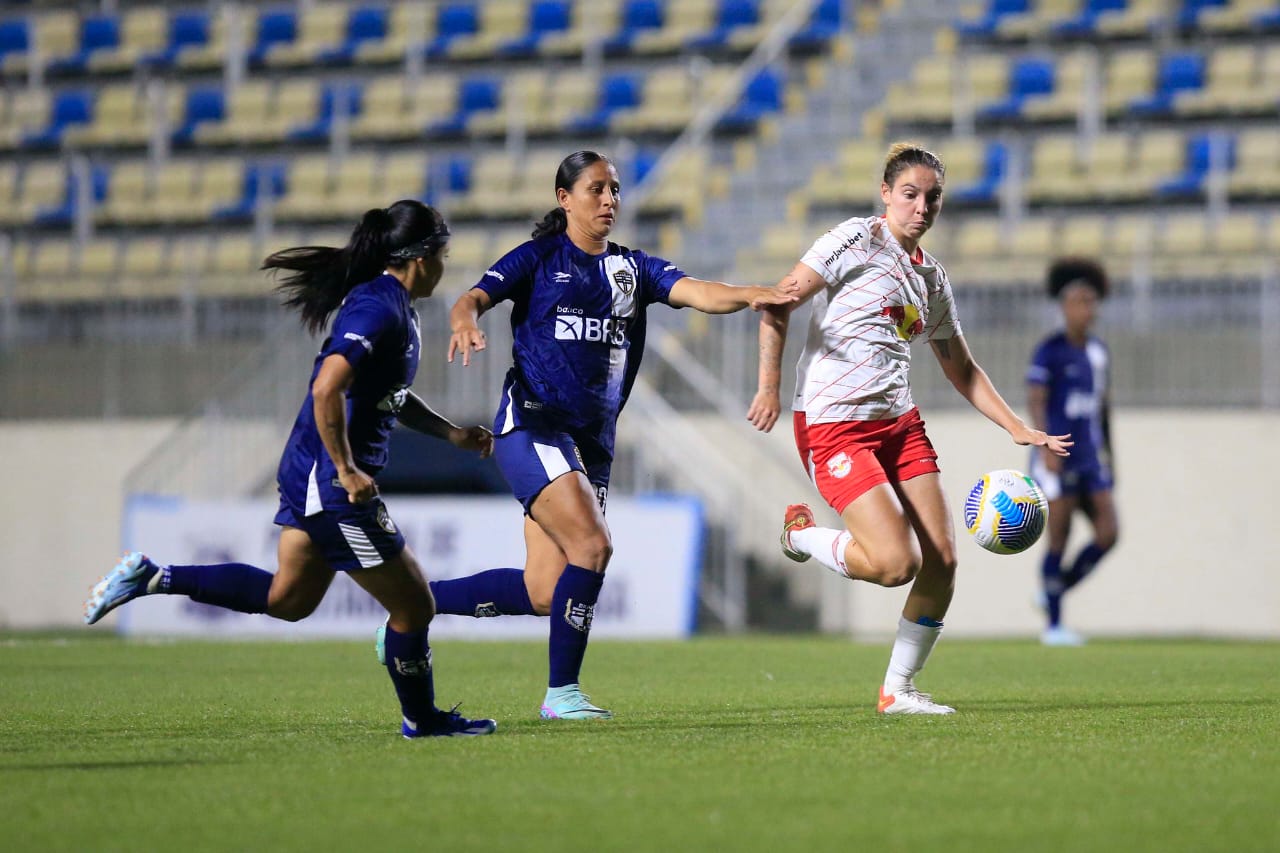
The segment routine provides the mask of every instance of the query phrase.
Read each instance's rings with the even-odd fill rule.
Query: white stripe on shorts
[[[369,568],[382,564],[385,560],[378,552],[363,530],[356,526],[339,522],[338,526],[349,546],[357,558],[362,567]]]
[[[560,448],[555,446],[531,442],[547,475],[549,481],[573,470]]]

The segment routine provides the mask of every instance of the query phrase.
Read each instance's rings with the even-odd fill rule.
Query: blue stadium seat
[[[1194,30],[1198,25],[1198,20],[1202,11],[1209,8],[1222,7],[1228,5],[1228,0],[1184,0],[1178,14],[1178,23],[1180,27],[1189,30]]]
[[[643,85],[642,81],[638,75],[630,74],[614,74],[604,78],[601,84],[598,105],[595,111],[570,120],[566,126],[566,130],[576,133],[603,133],[608,129],[609,119],[615,111],[636,106],[640,103]]]
[[[188,90],[185,103],[182,122],[172,134],[171,140],[174,145],[183,146],[191,144],[196,128],[204,121],[222,121],[226,116],[225,94],[221,87],[211,87],[194,87]]]
[[[253,45],[247,54],[250,67],[260,67],[264,65],[266,56],[274,45],[291,43],[297,38],[297,20],[295,12],[288,10],[275,10],[262,13],[258,20],[257,34]]]
[[[1051,28],[1052,34],[1059,37],[1086,38],[1095,35],[1096,31],[1097,20],[1100,14],[1107,11],[1121,11],[1128,7],[1128,0],[1086,0],[1084,6],[1075,17],[1061,21]]]
[[[30,28],[26,18],[17,18],[0,21],[0,65],[2,65],[7,55],[11,53],[25,53],[29,50],[30,42]]]
[[[435,39],[423,47],[425,58],[436,59],[446,55],[450,44],[461,36],[477,34],[479,28],[478,11],[475,5],[467,3],[439,7],[437,15]]]
[[[81,74],[85,72],[89,58],[94,51],[104,48],[118,46],[120,39],[120,20],[114,15],[95,15],[84,18],[81,23],[80,46],[76,53],[67,56],[51,58],[45,69],[50,76]]]
[[[171,68],[175,63],[178,56],[184,49],[207,44],[210,37],[210,23],[208,13],[185,11],[172,13],[169,22],[169,37],[164,49],[142,56],[139,64],[159,68]]]
[[[960,35],[972,38],[990,38],[995,34],[1003,17],[1015,14],[1024,14],[1030,11],[1030,0],[990,0],[985,12],[976,19],[958,21],[955,28]]]
[[[361,43],[368,41],[379,41],[386,38],[388,31],[388,8],[379,6],[369,6],[353,9],[348,17],[345,40],[341,45],[320,52],[317,56],[317,61],[322,64],[333,65],[344,65],[352,63]]]
[[[991,121],[1006,121],[1020,118],[1022,114],[1023,102],[1028,96],[1048,94],[1053,91],[1055,83],[1055,65],[1052,59],[1027,58],[1017,61],[1010,70],[1008,95],[1005,99],[981,106],[976,111],[976,115],[979,119]]]
[[[661,156],[661,151],[645,149],[637,149],[631,165],[632,175],[629,181],[633,184],[637,184],[643,181],[652,170]]]
[[[1280,29],[1280,6],[1274,9],[1261,12],[1253,19],[1253,25],[1260,30],[1269,31]]]
[[[68,170],[64,198],[58,205],[38,210],[34,218],[34,224],[43,227],[65,227],[71,225],[76,217],[79,200],[79,184],[75,170]],[[107,167],[99,165],[90,166],[91,200],[91,207],[105,201],[109,185],[110,173]]]
[[[1006,173],[1008,160],[1008,151],[1003,142],[988,142],[983,153],[983,173],[978,180],[967,186],[947,187],[946,196],[950,202],[969,204],[995,204],[998,188]]]
[[[92,119],[94,95],[91,91],[67,90],[56,95],[50,111],[50,120],[44,128],[24,135],[21,140],[20,148],[48,148],[57,147],[61,142],[64,131],[69,125],[87,123]]]
[[[758,0],[721,0],[714,29],[707,34],[690,39],[687,45],[692,50],[714,50],[725,46],[734,30],[746,26],[752,26],[758,23],[760,13]]]
[[[664,24],[664,9],[660,0],[628,0],[622,12],[619,30],[603,44],[606,53],[619,53],[629,51],[636,35],[645,30],[659,30]]]
[[[721,132],[749,132],[754,130],[761,117],[769,113],[780,111],[782,106],[783,82],[780,74],[772,68],[763,68],[745,87],[743,93],[737,104],[723,115],[717,123],[716,129]]]
[[[456,156],[445,158],[434,158],[428,163],[425,187],[421,198],[428,203],[435,204],[442,192],[453,195],[464,194],[469,191],[472,181],[472,160],[465,156]]]
[[[499,48],[498,54],[507,58],[528,57],[536,55],[538,47],[545,36],[551,33],[567,31],[570,27],[571,9],[569,0],[535,0],[530,7],[528,32],[523,36],[506,43]]]
[[[476,111],[496,109],[499,105],[502,82],[502,78],[490,77],[473,77],[462,80],[459,84],[457,109],[453,115],[440,121],[428,125],[427,132],[436,135],[458,135],[465,132],[469,116]]]
[[[321,142],[328,139],[335,114],[340,104],[345,104],[347,117],[352,120],[361,112],[363,91],[359,84],[349,83],[329,83],[322,89],[320,108],[314,121],[290,129],[286,134],[287,140],[303,142]]]
[[[1236,160],[1236,137],[1229,135],[1206,132],[1191,135],[1187,140],[1186,147],[1184,172],[1156,187],[1157,196],[1165,199],[1198,197],[1204,192],[1206,178],[1213,164],[1215,143],[1223,145],[1223,167],[1226,172],[1234,169]]]
[[[1139,116],[1161,116],[1171,114],[1174,98],[1177,92],[1203,88],[1205,79],[1205,57],[1198,53],[1177,53],[1163,56],[1160,62],[1155,92],[1151,96],[1137,99],[1131,102],[1128,109],[1131,114]]]
[[[282,163],[246,163],[244,168],[241,195],[238,201],[228,206],[213,211],[212,218],[220,222],[243,222],[252,219],[261,194],[265,190],[267,198],[273,200],[283,196],[287,186],[287,174],[286,165]]]
[[[792,50],[808,52],[823,49],[839,32],[842,20],[843,0],[821,0],[811,14],[808,23],[791,37],[789,44]]]

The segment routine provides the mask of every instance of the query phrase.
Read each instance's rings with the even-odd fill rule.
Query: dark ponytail
[[[275,253],[264,259],[261,269],[270,271],[283,270],[289,271],[275,287],[284,297],[285,307],[300,309],[302,324],[315,334],[323,329],[329,317],[355,286],[375,278],[387,267],[403,267],[410,259],[436,254],[448,239],[449,231],[440,212],[415,200],[402,200],[385,209],[370,209],[354,229],[347,245],[341,248],[317,246],[292,247]]]
[[[594,151],[580,150],[569,155],[561,162],[557,171],[555,183],[555,190],[564,189],[570,193],[582,172],[595,163],[602,161],[612,163],[609,158]],[[532,233],[532,239],[563,233],[567,230],[567,216],[563,208],[558,206],[551,210],[536,224]]]

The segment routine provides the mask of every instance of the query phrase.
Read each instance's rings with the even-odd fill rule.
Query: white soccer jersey
[[[921,251],[921,261],[915,264],[891,233],[883,217],[849,218],[820,237],[800,260],[824,278],[829,286],[814,295],[812,316],[803,353],[798,363],[796,393],[792,409],[805,411],[808,424],[886,419],[904,414],[913,407],[909,384],[910,342],[922,335],[928,340],[951,338],[961,333],[947,274],[933,257]]]

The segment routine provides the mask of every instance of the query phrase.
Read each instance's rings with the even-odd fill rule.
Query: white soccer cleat
[[[1064,626],[1058,626],[1048,628],[1041,634],[1041,643],[1046,646],[1061,647],[1077,647],[1085,645],[1085,638],[1076,632]]]
[[[954,708],[934,702],[929,694],[919,692],[912,683],[891,691],[882,686],[877,706],[878,713],[885,714],[946,715],[956,713]]]

